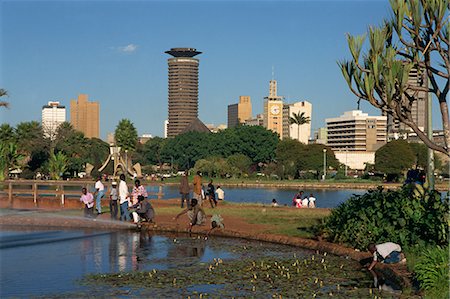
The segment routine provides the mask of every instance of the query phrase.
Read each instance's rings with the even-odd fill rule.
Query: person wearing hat
[[[118,199],[117,182],[112,181],[112,187],[110,193],[110,200],[109,204],[111,217],[112,220],[116,220],[117,219],[118,211]]]

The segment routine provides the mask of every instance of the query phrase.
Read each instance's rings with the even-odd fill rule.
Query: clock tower
[[[269,87],[269,96],[264,98],[264,127],[273,131],[279,134],[280,138],[282,137],[283,125],[282,120],[283,122],[283,97],[277,95],[277,82],[271,79]]]

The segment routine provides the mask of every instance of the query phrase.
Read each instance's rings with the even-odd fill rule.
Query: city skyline
[[[176,47],[193,47],[203,51],[199,73],[199,118],[205,123],[227,123],[227,105],[234,103],[241,94],[249,95],[252,99],[254,117],[263,112],[264,97],[274,68],[280,94],[284,95],[286,103],[309,100],[314,106],[311,127],[312,131],[325,126],[325,119],[356,108],[356,99],[349,91],[335,62],[349,56],[344,33],[363,34],[368,26],[380,24],[384,17],[388,17],[389,1],[270,2],[266,1],[239,2],[147,1],[134,2],[86,1],[39,2],[5,1],[0,5],[3,29],[1,42],[2,56],[1,87],[8,91],[11,109],[0,109],[0,121],[15,125],[21,121],[40,120],[42,104],[56,100],[68,107],[72,96],[82,93],[88,94],[101,104],[100,135],[104,140],[107,134],[114,131],[120,119],[127,118],[134,123],[140,136],[145,133],[162,136],[167,115],[167,56],[163,51]],[[381,113],[363,101],[360,109],[372,115]],[[441,128],[439,123],[434,116],[434,128]]]

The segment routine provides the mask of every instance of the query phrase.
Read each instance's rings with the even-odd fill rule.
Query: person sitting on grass
[[[155,214],[154,210],[151,204],[148,199],[147,199],[142,195],[140,195],[136,198],[138,199],[138,203],[132,206],[131,208],[135,209],[132,213],[134,223],[140,223],[141,221],[152,222]]]
[[[199,205],[196,198],[191,199],[191,206],[185,209],[178,214],[172,219],[176,220],[182,215],[187,213],[189,220],[190,220],[188,229],[190,233],[191,232],[194,225],[201,225],[205,222],[206,218],[206,215],[202,208]]]
[[[277,201],[274,197],[272,200],[272,205],[271,203],[272,207],[278,207],[279,206]]]
[[[388,242],[376,245],[374,243],[370,243],[367,248],[373,255],[373,259],[371,263],[368,268],[368,270],[372,270],[376,263],[380,262],[388,264],[397,263],[406,261],[402,252],[401,246],[395,243],[391,242]]]

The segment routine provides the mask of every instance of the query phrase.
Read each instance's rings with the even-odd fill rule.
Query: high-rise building
[[[193,48],[172,48],[171,50],[164,52],[174,57],[168,59],[168,120],[167,137],[174,137],[181,133],[185,127],[198,118],[198,80],[199,60],[193,57],[202,53]]]
[[[314,143],[321,144],[326,144],[327,142],[327,129],[325,128],[319,128],[318,130],[314,132]]]
[[[252,109],[251,100],[250,96],[240,96],[239,98],[239,102],[236,104],[228,105],[228,126],[229,128],[237,126],[238,124],[242,124],[246,121],[252,118]]]
[[[414,97],[417,99],[413,103],[411,109],[411,113],[413,122],[416,123],[420,130],[425,131],[426,129],[428,118],[428,92],[424,91],[418,91],[417,94],[413,89],[405,91],[411,96],[415,93]],[[387,114],[387,136],[389,140],[397,139],[402,138],[407,138],[409,134],[413,132],[410,127],[398,121],[393,119],[391,115]],[[410,72],[408,79],[408,84],[412,86],[427,86],[428,78],[425,71],[419,73],[417,69],[413,68]],[[403,94],[403,100],[406,100]]]
[[[333,151],[364,151],[373,152],[386,143],[386,116],[371,116],[359,110],[354,110],[352,111],[344,112],[344,114],[339,117],[326,119],[327,127],[327,145],[331,147]]]
[[[60,102],[55,101],[55,102],[49,100],[48,104],[42,107],[42,126],[44,134],[47,137],[54,138],[56,134],[58,128],[60,124],[66,121],[66,111],[65,106],[60,105]]]
[[[88,94],[79,94],[78,99],[76,100],[72,99],[70,103],[70,121],[74,128],[75,129],[84,133],[85,136],[89,138],[99,138],[99,102],[88,102]]]
[[[290,124],[289,118],[294,116],[294,114],[299,114],[303,113],[304,117],[308,117],[311,121],[312,111],[312,104],[306,101],[289,104],[283,104],[283,129],[282,138],[289,138],[297,140],[305,144],[308,144],[311,134],[311,124],[310,122],[300,125],[294,124]]]
[[[277,133],[281,136],[283,132],[283,97],[277,95],[277,80],[271,80],[269,86],[269,96],[265,97],[263,119],[264,127]]]

